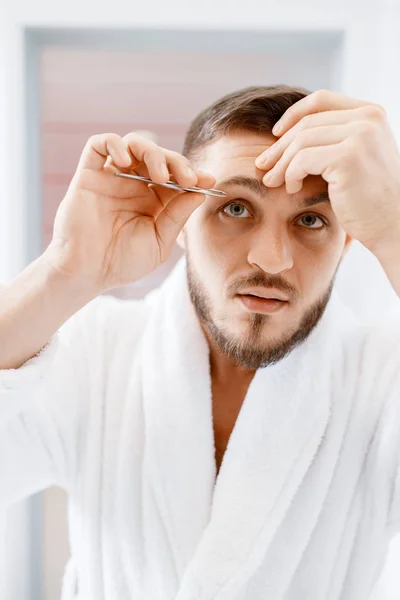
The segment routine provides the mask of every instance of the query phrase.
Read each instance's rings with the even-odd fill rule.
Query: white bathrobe
[[[0,372],[0,503],[2,507],[54,484],[64,487],[69,495],[70,538],[72,558],[65,576],[63,598],[72,600],[367,600],[383,565],[389,541],[400,528],[400,316],[397,312],[367,326],[359,324],[334,294],[321,321],[308,340],[278,364],[256,372],[235,425],[218,477],[215,464],[208,348],[187,292],[184,261],[160,288],[141,302],[99,298],[71,319],[40,354],[19,369]]]

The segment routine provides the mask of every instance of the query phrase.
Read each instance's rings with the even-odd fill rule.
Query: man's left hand
[[[266,187],[279,187],[285,183],[288,194],[293,194],[301,190],[304,178],[310,175],[320,175],[326,180],[331,204],[341,226],[351,237],[358,240],[376,255],[384,248],[400,248],[400,155],[383,108],[378,105],[357,100],[329,91],[320,91],[309,95],[289,108],[272,131],[279,139],[256,159],[256,167],[269,172],[262,178]]]

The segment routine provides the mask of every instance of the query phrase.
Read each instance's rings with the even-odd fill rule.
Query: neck
[[[249,385],[255,375],[255,371],[247,369],[235,363],[232,359],[222,352],[220,348],[217,346],[206,328],[203,325],[202,327],[207,339],[210,351],[210,362],[211,378],[213,382],[217,381],[221,384],[231,384],[232,381],[239,382],[243,385]]]

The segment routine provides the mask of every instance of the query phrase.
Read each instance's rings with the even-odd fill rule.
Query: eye
[[[247,208],[242,204],[238,202],[232,202],[224,207],[223,210],[224,213],[231,217],[244,218],[251,216]]]
[[[326,223],[319,217],[315,215],[311,214],[307,215],[303,215],[299,220],[301,226],[305,228],[312,229],[320,230],[326,226]]]

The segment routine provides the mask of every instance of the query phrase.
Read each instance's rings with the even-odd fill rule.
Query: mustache
[[[245,277],[236,277],[228,286],[227,291],[229,295],[234,295],[238,293],[243,289],[250,287],[272,287],[285,293],[292,301],[296,301],[300,299],[300,295],[296,287],[287,281],[280,275],[268,275],[264,273],[255,273]]]

